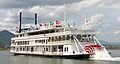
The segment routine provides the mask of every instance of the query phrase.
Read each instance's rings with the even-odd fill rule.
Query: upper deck
[[[78,35],[76,34],[87,35],[95,35],[95,31],[91,30],[78,30],[77,28],[73,27],[59,27],[61,28],[49,29],[35,30],[23,32],[21,33],[17,33],[14,35],[16,36],[11,39],[19,39],[23,38],[21,39],[34,38],[39,37],[46,38],[54,36],[68,35],[76,35],[74,34]]]

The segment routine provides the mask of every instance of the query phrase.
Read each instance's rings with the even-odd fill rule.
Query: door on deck
[[[63,52],[63,45],[58,45],[58,50],[59,52]]]
[[[57,52],[57,46],[52,46],[52,52]]]

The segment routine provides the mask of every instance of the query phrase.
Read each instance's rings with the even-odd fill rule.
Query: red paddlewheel
[[[94,54],[94,48],[90,46],[85,46],[85,48],[84,48],[86,52],[90,54]]]
[[[102,50],[104,48],[100,45],[88,45],[90,46],[85,46],[85,48],[84,48],[87,53],[91,54],[95,54],[95,50],[98,49],[98,50]]]

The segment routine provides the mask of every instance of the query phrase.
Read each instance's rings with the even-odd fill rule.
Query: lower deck
[[[45,55],[58,56],[63,56],[76,55],[82,55],[89,54],[87,53],[81,48],[79,46],[77,47],[73,44],[68,44],[66,45],[44,45],[30,46],[15,46],[11,47],[10,53],[11,52],[12,53],[19,54],[23,54],[28,55],[26,54],[35,55]],[[78,48],[80,49],[77,49]]]
[[[45,57],[56,58],[61,58],[74,59],[79,59],[90,58],[90,55],[88,54],[79,54],[67,55],[55,55],[43,54],[32,54],[20,53],[14,53],[14,55],[26,55],[39,56]]]

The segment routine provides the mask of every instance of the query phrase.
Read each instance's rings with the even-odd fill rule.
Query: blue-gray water
[[[78,59],[80,60],[76,59],[64,59],[52,58],[48,58],[37,56],[22,56],[24,55],[15,56],[11,55],[8,50],[3,50],[5,51],[0,51],[0,64],[120,64],[120,61],[98,61],[94,60],[96,61],[88,60],[82,60]],[[110,53],[111,51],[111,55],[115,57],[120,57],[120,50],[109,50]]]

